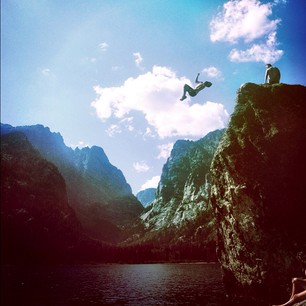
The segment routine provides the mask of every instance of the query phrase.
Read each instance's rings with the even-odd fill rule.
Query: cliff
[[[218,257],[222,267],[225,285],[229,295],[235,299],[240,296],[250,303],[253,297],[255,305],[266,305],[269,303],[280,303],[288,298],[287,286],[291,286],[291,277],[300,275],[302,266],[298,258],[305,256],[306,239],[305,230],[306,202],[305,183],[306,161],[306,86],[278,84],[272,86],[247,83],[238,90],[235,110],[231,117],[230,123],[214,157],[211,168],[212,182],[211,203],[216,216],[218,232]]]
[[[175,143],[170,156],[163,168],[160,182],[157,189],[155,199],[151,205],[147,207],[145,212],[141,216],[141,223],[144,228],[144,232],[140,236],[140,241],[151,241],[152,243],[180,245],[181,250],[186,247],[186,256],[192,253],[191,244],[205,248],[207,245],[212,243],[212,257],[214,257],[214,251],[215,229],[213,219],[213,213],[209,204],[210,181],[209,176],[209,170],[213,156],[224,130],[218,130],[208,134],[200,140],[196,141],[180,140]],[[201,254],[205,253],[202,248]]]
[[[131,188],[126,181],[122,172],[110,163],[102,148],[95,146],[91,148],[73,149],[66,146],[62,137],[59,133],[52,133],[49,128],[41,125],[13,127],[7,124],[1,124],[1,134],[6,134],[10,132],[15,131],[24,133],[35,149],[37,149],[44,158],[55,165],[65,180],[69,203],[74,210],[83,227],[87,234],[100,240],[111,242],[116,242],[121,239],[121,227],[131,223],[141,212],[143,208],[141,204],[132,193]]]
[[[156,189],[157,188],[150,188],[143,190],[139,191],[136,195],[137,199],[141,202],[144,207],[146,207],[150,205],[153,201],[155,199]]]
[[[81,226],[68,202],[65,183],[63,178],[54,165],[43,159],[40,155],[31,145],[22,133],[12,133],[1,137],[1,262],[38,261],[49,261],[71,259],[75,254],[70,254],[71,249],[76,249],[82,239],[88,239],[83,234]]]

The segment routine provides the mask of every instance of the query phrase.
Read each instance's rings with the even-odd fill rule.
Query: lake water
[[[213,306],[226,305],[225,294],[221,279],[221,272],[218,264],[170,264],[106,264],[76,265],[30,266],[26,267],[6,266],[2,267],[1,278],[1,305],[8,306],[15,305],[30,306],[60,306],[73,305],[77,306],[102,305],[130,305],[134,306],[141,305],[208,305]]]

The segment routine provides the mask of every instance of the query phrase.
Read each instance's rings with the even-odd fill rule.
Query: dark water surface
[[[1,278],[1,304],[6,306],[15,305],[47,306],[86,305],[188,305],[207,305],[211,306],[226,305],[225,294],[221,279],[221,272],[218,264],[178,264],[103,264],[81,265],[27,266],[2,266]]]

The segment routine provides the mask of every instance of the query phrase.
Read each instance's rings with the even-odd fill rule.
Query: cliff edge
[[[305,229],[306,207],[305,177],[306,169],[306,86],[278,84],[272,86],[246,83],[238,90],[236,105],[228,127],[221,141],[213,160],[211,168],[212,178],[211,203],[214,209],[218,230],[218,243],[217,254],[222,267],[226,290],[233,299],[246,297],[249,305],[252,297],[256,305],[266,305],[270,302],[279,303],[289,298],[288,290],[291,285],[291,277],[301,275],[302,266],[301,257],[305,257],[306,241]]]

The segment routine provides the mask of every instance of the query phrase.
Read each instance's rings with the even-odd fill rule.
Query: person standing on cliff
[[[180,100],[182,101],[186,99],[187,98],[186,93],[188,92],[191,97],[193,97],[195,96],[202,90],[206,87],[210,87],[212,84],[212,83],[208,81],[204,82],[204,83],[198,80],[200,73],[198,73],[195,82],[196,84],[200,84],[199,85],[195,87],[197,88],[193,88],[187,84],[184,85],[184,90],[182,98]]]
[[[270,85],[279,83],[280,82],[280,78],[281,76],[280,71],[277,67],[273,67],[271,64],[267,64],[266,67],[266,69],[264,83],[266,83],[270,84]]]

